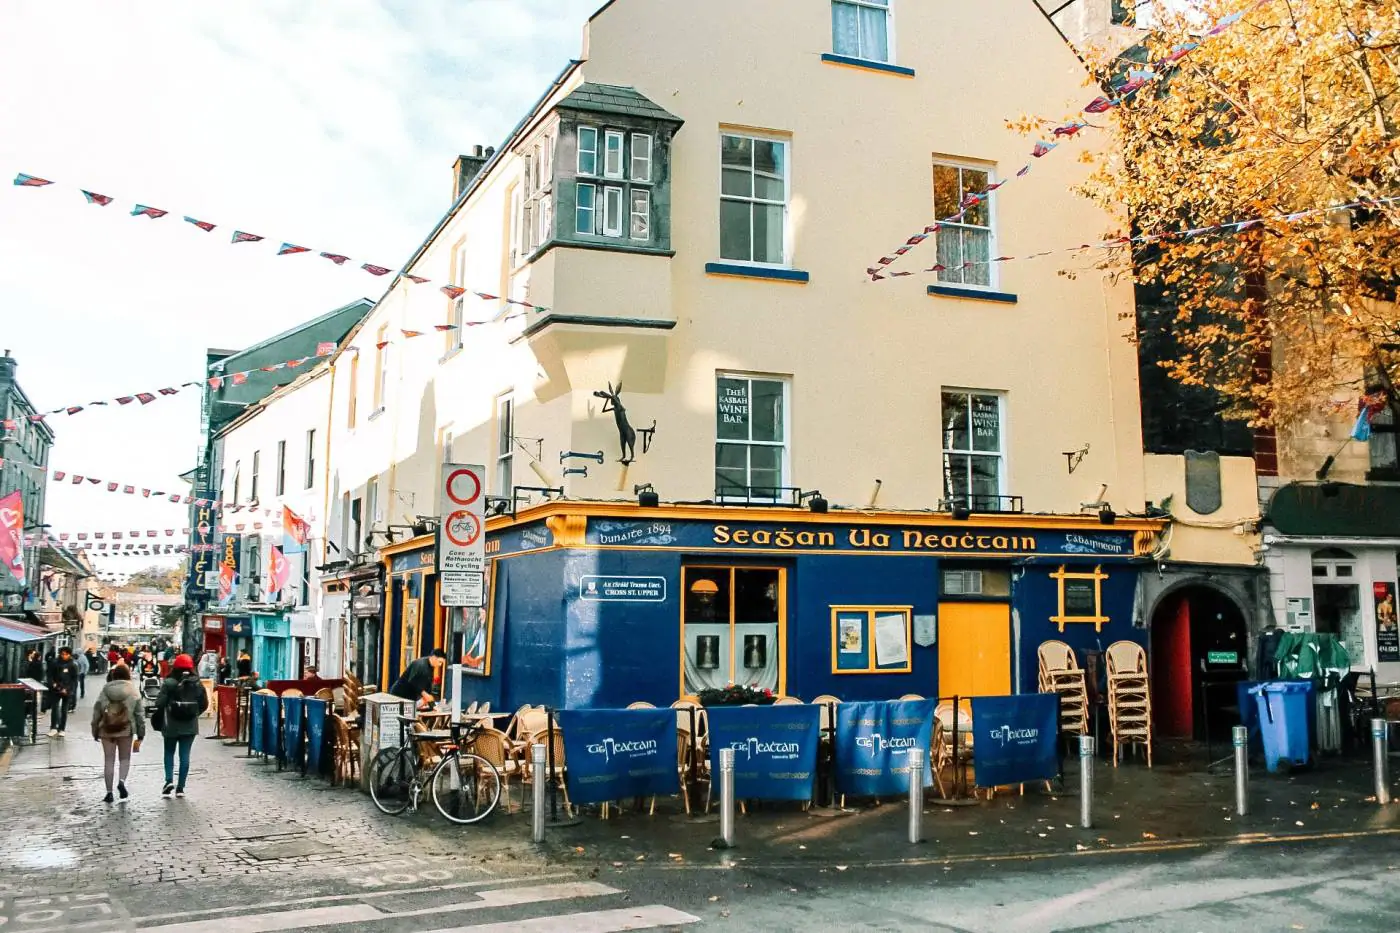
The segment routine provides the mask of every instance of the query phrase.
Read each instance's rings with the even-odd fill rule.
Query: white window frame
[[[250,480],[250,502],[259,502],[260,469],[260,450],[255,450],[252,454]]]
[[[387,393],[390,348],[388,334],[388,327],[387,322],[378,329],[376,341],[376,365],[374,399],[374,409],[376,413],[385,409]]]
[[[629,174],[631,182],[649,183],[652,181],[654,140],[651,134],[633,132],[630,139],[631,148],[628,154]],[[645,157],[639,157],[638,152],[639,142],[645,142]],[[639,172],[639,161],[644,168],[644,172]]]
[[[603,188],[603,210],[602,235],[611,238],[622,238],[625,232],[628,210],[624,195],[624,187],[608,185]],[[615,196],[615,208],[612,204]]]
[[[494,458],[494,484],[500,496],[513,499],[514,460],[514,434],[515,414],[513,393],[504,393],[495,399],[495,420],[496,448]],[[508,472],[510,479],[509,483],[505,482]]]
[[[783,375],[759,373],[746,373],[720,371],[716,373],[713,392],[716,408],[718,404],[719,381],[724,379],[749,381],[750,385],[749,398],[752,406],[752,384],[754,380],[780,383],[783,388],[782,442],[728,439],[719,437],[717,423],[715,427],[715,445],[730,444],[748,446],[778,447],[783,450],[779,487],[791,487],[792,454],[791,449],[792,438],[791,427],[792,420],[791,403],[791,377]],[[716,487],[716,501],[723,502],[771,501],[756,497],[721,496]],[[747,469],[746,479],[752,480],[751,460]],[[717,452],[716,450],[714,468],[718,472]],[[750,434],[752,434],[752,412],[750,412]]]
[[[277,441],[277,472],[275,488],[277,497],[285,496],[286,482],[286,453],[287,443],[285,439]]]
[[[948,486],[948,467],[945,459],[946,455],[989,458],[995,458],[997,462],[997,511],[1001,511],[999,499],[1007,497],[1008,453],[1006,394],[1001,391],[949,386],[940,387],[938,398],[938,424],[940,495],[942,501],[957,504],[951,497],[952,491]],[[943,393],[996,399],[997,405],[998,431],[999,448],[995,451],[986,451],[946,447],[943,414]],[[969,408],[968,418],[969,446],[973,448],[971,413]],[[968,489],[971,490],[970,459],[967,480]],[[970,496],[977,494],[969,492]]]
[[[622,130],[604,130],[604,142],[602,154],[603,160],[603,177],[610,179],[625,179],[626,163],[625,134]],[[612,145],[616,141],[616,148],[617,164],[615,169],[610,166],[610,158],[613,153]]]
[[[539,196],[536,209],[535,218],[537,228],[536,237],[536,248],[545,244],[551,239],[553,218],[552,205],[552,196],[546,193]]]
[[[447,351],[450,352],[462,347],[465,319],[465,295],[449,300],[448,323],[456,328],[447,332]],[[451,284],[465,288],[466,275],[467,253],[465,239],[455,246]]]
[[[790,139],[776,136],[721,130],[720,137],[721,144],[718,161],[721,175],[720,186],[720,202],[729,201],[750,204],[774,205],[778,202],[750,196],[727,195],[723,193],[723,138],[730,137],[780,144],[783,148],[785,173],[784,177],[783,216],[783,256],[781,262],[767,262],[726,258],[721,254],[721,262],[763,268],[790,268],[793,251],[791,223],[792,164]],[[750,255],[752,256],[754,243],[752,209],[750,215]]]
[[[628,204],[629,209],[628,238],[639,242],[646,242],[651,240],[651,191],[645,188],[634,188],[629,191]],[[635,224],[639,217],[643,219],[644,229],[644,235],[638,236],[635,231]],[[638,210],[638,198],[641,198],[641,210]]]
[[[865,54],[864,35],[858,32],[858,53],[854,55],[836,50],[835,23],[833,18],[832,53],[855,59],[884,64],[895,64],[895,33],[894,0],[882,4],[871,0],[832,0],[833,15],[836,5],[842,4],[859,8],[879,9],[885,12],[887,58],[881,59]],[[861,22],[858,14],[857,20],[858,30]]]
[[[577,235],[596,235],[598,207],[598,186],[592,183],[581,182],[576,185],[575,216],[574,230]],[[586,189],[589,193],[589,206],[584,207],[579,193]],[[580,229],[580,222],[586,212],[588,219],[587,230]]]
[[[938,167],[953,168],[959,170],[959,205],[965,195],[961,173],[966,170],[986,173],[988,186],[998,183],[994,166],[976,161],[942,157],[935,155],[932,160],[931,179],[933,202],[937,204],[936,177],[933,170]],[[943,229],[968,230],[985,230],[989,233],[988,248],[988,260],[992,259],[999,255],[996,215],[996,192],[989,192],[986,197],[985,205],[988,222],[986,227],[947,221],[940,217],[935,217],[941,229],[934,234],[936,238]],[[955,287],[995,292],[999,287],[999,263],[987,262],[988,284],[955,281],[944,276],[954,272],[961,278],[965,277],[963,268],[938,273],[938,283]],[[935,239],[935,255],[937,251],[937,243]]]
[[[313,489],[315,482],[315,467],[316,463],[315,452],[315,442],[316,428],[309,428],[306,433],[306,454],[305,489]]]
[[[598,127],[581,125],[577,129],[577,145],[576,174],[585,177],[599,177],[598,169],[600,157],[599,134]],[[584,168],[584,158],[586,154],[591,155],[593,168],[589,169]],[[585,146],[584,137],[586,133],[591,135],[592,141],[590,146]]]

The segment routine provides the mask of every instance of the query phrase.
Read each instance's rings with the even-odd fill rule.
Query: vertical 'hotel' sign
[[[436,566],[439,582],[439,601],[444,606],[480,608],[484,603],[485,555],[485,511],[484,466],[446,463],[442,467],[438,502],[439,522],[436,555]]]

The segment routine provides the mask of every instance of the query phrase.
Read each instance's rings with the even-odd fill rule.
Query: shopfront
[[[1286,631],[1334,634],[1347,649],[1352,670],[1375,670],[1381,683],[1400,679],[1400,627],[1397,622],[1397,586],[1400,582],[1400,487],[1324,484],[1292,484],[1279,488],[1270,503],[1265,530],[1265,561],[1278,584],[1274,589],[1274,623]]]
[[[298,672],[290,621],[286,616],[255,614],[250,617],[252,623],[254,668],[261,682],[295,679]]]
[[[203,651],[212,651],[219,655],[224,655],[227,647],[227,638],[225,630],[226,620],[224,616],[214,615],[204,615],[203,620]]]
[[[351,582],[350,612],[348,625],[345,668],[364,684],[378,684],[382,673],[383,590],[377,574],[371,578],[362,578]]]
[[[424,536],[386,548],[381,553],[385,566],[387,583],[381,642],[381,685],[390,685],[408,664],[437,647],[446,648],[442,626],[443,618],[437,599],[434,544],[431,536]]]
[[[229,615],[223,617],[226,636],[226,646],[233,671],[237,675],[237,666],[236,662],[241,653],[246,652],[250,658],[254,657],[253,625],[251,617],[242,615]],[[257,670],[256,663],[253,669]]]
[[[731,682],[807,699],[828,693],[850,701],[903,696],[996,695],[1037,690],[1037,648],[1048,639],[1063,640],[1082,653],[1124,638],[1146,645],[1146,633],[1135,606],[1138,576],[1160,527],[1157,521],[987,514],[962,521],[930,513],[819,514],[794,510],[681,506],[650,509],[603,503],[552,503],[488,526],[489,585],[485,612],[463,619],[462,643],[480,645],[467,668],[466,696],[508,709],[530,702],[575,708],[625,705],[640,699],[659,705]]]

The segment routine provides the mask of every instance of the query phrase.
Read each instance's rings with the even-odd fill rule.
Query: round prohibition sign
[[[469,547],[479,539],[483,525],[479,518],[469,511],[462,510],[451,513],[444,526],[446,535],[451,542],[460,547]]]
[[[445,483],[445,492],[450,501],[459,506],[471,506],[481,495],[482,489],[479,477],[472,471],[465,469],[456,469],[449,474]],[[462,488],[470,493],[464,496],[459,494],[459,482]]]

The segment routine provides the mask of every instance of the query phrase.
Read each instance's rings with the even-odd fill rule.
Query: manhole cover
[[[300,839],[269,844],[245,849],[247,855],[260,860],[297,858],[328,853],[332,851],[329,846],[311,839]]]
[[[225,830],[233,839],[250,840],[279,836],[303,834],[307,830],[291,822],[283,822],[268,824],[257,824],[226,827]]]

